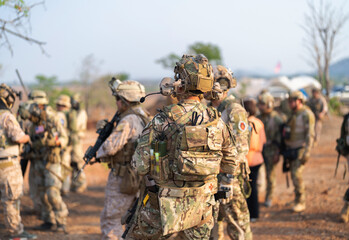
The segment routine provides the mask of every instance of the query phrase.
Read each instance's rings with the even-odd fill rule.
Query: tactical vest
[[[119,176],[123,176],[125,171],[125,165],[129,166],[131,161],[137,145],[137,141],[128,141],[121,150],[117,152],[114,156],[110,157],[107,157],[107,162],[110,162],[111,166],[114,170],[114,173]],[[136,108],[132,108],[123,113],[121,118],[123,118],[129,115],[133,114],[141,118],[144,128],[149,121],[148,116],[145,115],[140,111]]]
[[[6,131],[3,127],[3,125],[4,124],[0,123],[0,158],[2,158],[14,156],[18,156],[19,154],[19,148],[18,144],[14,142],[7,136]],[[8,111],[9,112],[8,110],[0,110],[0,116],[3,114]]]
[[[222,134],[222,130],[217,127],[220,118],[217,110],[211,107],[207,107],[199,102],[191,110],[187,112],[179,105],[174,105],[164,108],[164,111],[160,113],[160,117],[168,120],[169,124],[166,128],[163,133],[157,136],[152,140],[150,152],[150,175],[156,182],[160,184],[168,182],[175,182],[180,181],[179,185],[188,182],[202,182],[216,177],[220,170],[220,165],[223,155],[221,150],[223,141]],[[193,122],[194,111],[204,117],[205,111],[210,119],[206,122],[202,122],[197,125]],[[166,136],[168,140],[161,139],[161,135]]]

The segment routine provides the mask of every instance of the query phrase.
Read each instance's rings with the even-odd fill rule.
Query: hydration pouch
[[[169,156],[167,153],[167,141],[163,141],[153,140],[151,144],[150,155],[150,171],[152,178],[158,182],[166,181],[169,179],[170,171],[169,160]]]

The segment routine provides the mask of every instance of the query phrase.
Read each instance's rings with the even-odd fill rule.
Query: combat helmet
[[[175,77],[175,81],[180,81],[181,83],[178,88],[182,91],[177,91],[176,90],[177,94],[190,92],[196,94],[201,94],[212,90],[213,85],[214,81],[214,76],[212,66],[208,63],[208,59],[204,55],[200,54],[198,55],[183,55],[179,62],[176,62],[176,65],[174,69]]]
[[[143,85],[136,81],[131,80],[121,81],[117,79],[113,78],[109,83],[109,87],[111,88],[113,96],[118,96],[123,98],[129,102],[140,102],[140,99],[145,96],[145,89]]]
[[[71,108],[71,100],[69,96],[67,95],[66,95],[62,94],[64,95],[60,95],[56,101],[54,102],[58,105],[65,106],[63,107]]]
[[[266,104],[269,109],[273,108],[274,104],[274,97],[268,92],[266,91],[264,92],[258,96],[258,102],[264,104]]]
[[[0,98],[7,108],[10,109],[12,108],[15,101],[15,97],[16,95],[20,97],[20,93],[16,92],[15,90],[3,83],[0,86]]]
[[[47,105],[48,103],[48,101],[47,96],[45,92],[41,90],[34,90],[30,92],[29,96],[28,97],[30,101],[31,99],[34,103],[42,105]]]
[[[304,104],[305,100],[305,97],[303,93],[300,91],[299,90],[295,91],[291,92],[291,93],[289,97],[289,99],[300,99]]]
[[[221,65],[220,65],[213,67],[214,79],[216,83],[217,81],[220,85],[220,88],[224,91],[226,91],[230,89],[231,88],[235,88],[237,84],[236,83],[236,79],[233,77],[232,72],[225,67]]]

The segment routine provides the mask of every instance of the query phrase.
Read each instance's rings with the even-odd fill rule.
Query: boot
[[[58,224],[56,230],[55,228],[55,232],[59,232],[67,234],[67,232],[65,227],[66,226],[62,224]]]
[[[291,209],[295,212],[302,212],[304,211],[306,207],[305,203],[297,202],[299,203],[296,203],[294,207]]]
[[[33,234],[31,234],[25,231],[22,232],[22,233],[14,235],[9,236],[9,240],[22,239],[37,239],[37,236]]]
[[[52,223],[48,222],[45,222],[39,226],[35,228],[37,230],[48,231],[56,229],[56,225]]]
[[[268,196],[265,200],[264,205],[265,207],[269,207],[268,208],[272,206],[272,201]]]
[[[345,201],[345,203],[343,207],[341,212],[340,217],[342,221],[342,222],[347,223],[349,219],[348,220],[349,216],[348,217],[349,213],[349,202],[347,201]]]

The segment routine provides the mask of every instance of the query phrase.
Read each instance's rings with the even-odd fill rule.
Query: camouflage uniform
[[[269,93],[265,93],[259,96],[259,104],[265,104],[266,110],[257,117],[264,123],[267,142],[263,147],[263,156],[266,169],[266,173],[267,185],[266,191],[265,202],[266,206],[270,206],[272,201],[273,193],[275,188],[276,182],[276,166],[279,161],[280,156],[281,136],[281,126],[284,122],[277,112],[273,110],[273,105],[274,99]],[[267,106],[269,103],[269,107]]]
[[[339,139],[337,139],[337,145],[336,150],[347,159],[348,165],[349,167],[349,114],[348,114],[344,116],[343,122],[341,128],[341,134]],[[349,188],[348,188],[343,198],[344,202],[344,205],[341,211],[340,217],[343,222],[348,222],[349,218]]]
[[[292,116],[288,120],[286,124],[290,130],[289,135],[285,139],[286,149],[290,151],[291,150],[297,150],[297,156],[294,160],[290,161],[290,168],[292,180],[295,188],[295,205],[293,209],[296,211],[298,208],[298,206],[302,206],[300,208],[304,210],[305,208],[305,187],[302,175],[306,161],[310,158],[310,151],[312,147],[314,138],[314,128],[315,120],[314,115],[310,109],[304,105],[301,109],[292,112]],[[300,91],[296,91],[291,94],[290,98],[295,98],[299,99],[304,96]]]
[[[82,142],[81,140],[84,136],[84,131],[86,130],[87,124],[87,114],[85,110],[84,109],[80,109],[78,110],[72,109],[73,114],[74,113],[76,120],[76,131],[71,132],[72,147],[71,158],[73,170],[73,176],[77,176],[76,175],[79,169],[81,169],[84,163],[83,158],[84,155]],[[86,177],[85,172],[81,172],[79,176],[76,180],[72,182],[72,190],[78,192],[82,192],[86,189],[87,185]]]
[[[218,189],[217,173],[234,174],[238,167],[236,160],[237,153],[228,129],[225,124],[219,117],[218,111],[213,108],[200,104],[198,95],[192,95],[188,89],[197,89],[202,86],[191,86],[199,79],[208,84],[213,80],[211,67],[204,56],[200,55],[195,57],[184,55],[175,68],[176,81],[184,83],[188,92],[180,92],[180,103],[164,107],[144,130],[138,144],[132,163],[138,174],[145,177],[147,187],[142,188],[136,213],[133,217],[132,224],[126,239],[169,239],[173,233],[177,233],[176,239],[209,239],[211,230],[214,224],[213,208],[217,208],[214,196]],[[203,87],[199,90],[205,93],[207,88],[211,89],[213,85]],[[185,88],[179,87],[177,93]],[[186,71],[186,75],[180,71]]]
[[[327,104],[326,99],[322,96],[318,96],[320,97],[316,98],[313,96],[308,100],[307,104],[314,114],[315,116],[315,137],[314,142],[315,144],[319,142],[322,128],[322,120],[325,114],[326,112],[327,114]]]
[[[3,206],[5,222],[5,226],[11,234],[19,234],[23,232],[23,224],[21,223],[20,210],[20,196],[22,195],[23,185],[23,179],[21,169],[19,162],[19,146],[15,143],[26,134],[21,129],[17,121],[9,110],[0,110],[0,176],[0,189],[1,201]]]
[[[42,213],[42,218],[44,222],[64,228],[68,214],[68,209],[62,199],[60,191],[62,187],[62,180],[63,182],[60,152],[68,143],[68,137],[60,120],[52,108],[46,106],[42,113],[46,118],[46,120],[32,121],[29,134],[32,142],[32,151],[31,158],[33,163],[31,167],[35,175],[35,181],[39,191],[41,200],[43,204]],[[60,143],[60,147],[56,146],[56,142],[58,139]]]
[[[147,115],[139,105],[131,106],[124,112],[120,116],[121,120],[113,130],[113,131],[97,152],[97,157],[103,162],[107,162],[111,169],[105,191],[105,199],[104,206],[100,218],[100,224],[102,235],[102,239],[121,239],[123,231],[121,220],[122,217],[132,202],[139,188],[139,178],[132,169],[130,164],[132,156],[135,150],[136,142],[146,124]],[[144,87],[137,82],[131,80],[122,82],[116,90],[120,90],[120,88],[130,86],[130,88],[140,86]],[[138,97],[139,102],[140,97]]]

